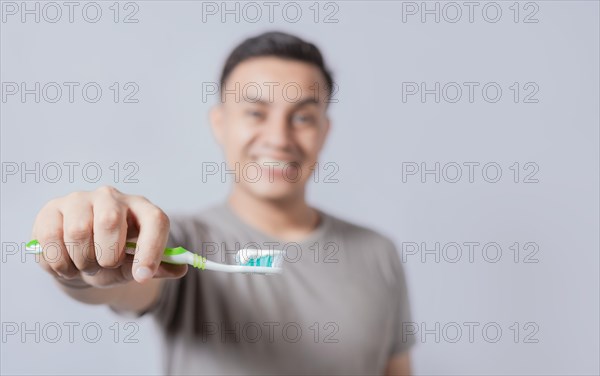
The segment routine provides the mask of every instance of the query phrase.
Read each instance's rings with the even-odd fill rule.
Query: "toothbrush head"
[[[238,265],[245,266],[256,266],[280,269],[283,264],[284,252],[280,250],[245,249],[240,249],[236,255],[236,261]]]

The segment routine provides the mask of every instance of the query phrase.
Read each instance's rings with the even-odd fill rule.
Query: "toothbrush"
[[[162,262],[181,265],[188,264],[196,268],[203,270],[210,270],[231,273],[280,274],[282,270],[283,258],[283,251],[279,250],[245,249],[239,250],[236,255],[236,265],[219,263],[208,260],[204,257],[189,251],[182,247],[166,248],[162,257]],[[37,240],[32,240],[26,244],[25,253],[32,254],[38,254],[42,253],[42,248]],[[125,252],[134,255],[137,244],[133,242],[127,242]]]

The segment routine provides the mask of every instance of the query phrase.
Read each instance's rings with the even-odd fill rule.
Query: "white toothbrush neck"
[[[278,268],[259,266],[252,266],[234,265],[222,264],[206,260],[205,269],[210,270],[223,272],[234,273],[252,273],[275,274],[280,274],[281,270]]]

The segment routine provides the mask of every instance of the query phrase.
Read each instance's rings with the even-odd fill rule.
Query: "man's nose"
[[[268,122],[267,127],[263,128],[264,133],[263,138],[271,147],[284,149],[288,148],[291,143],[291,139],[290,128],[289,122],[286,116],[282,115],[278,115],[276,116],[272,116]]]

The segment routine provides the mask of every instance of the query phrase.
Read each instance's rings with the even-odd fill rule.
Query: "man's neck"
[[[248,193],[237,187],[234,187],[233,191],[228,198],[228,202],[232,210],[247,223],[259,230],[273,237],[287,241],[298,241],[303,239],[316,228],[320,220],[318,212],[314,209],[307,205],[303,194],[295,198],[289,198],[285,200],[267,200],[259,198]]]

